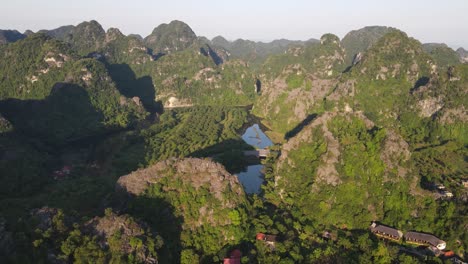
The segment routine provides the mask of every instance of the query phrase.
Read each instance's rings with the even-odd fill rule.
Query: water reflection
[[[256,148],[265,148],[270,146],[273,145],[272,141],[266,136],[260,128],[258,124],[254,124],[254,125],[248,128],[242,136],[242,139],[248,144],[255,147]]]
[[[239,180],[242,184],[244,188],[244,191],[249,194],[255,193],[259,193],[263,182],[263,172],[262,174],[263,165],[259,164],[257,165],[252,165],[248,166],[246,171],[241,172],[237,174],[237,176]]]
[[[236,174],[239,180],[242,184],[246,193],[250,194],[255,193],[259,193],[264,180],[262,171],[264,166],[261,164],[257,164],[248,166],[245,171]],[[273,143],[263,132],[260,128],[258,124],[254,124],[254,125],[248,128],[242,136],[242,139],[248,144],[258,149],[262,149],[273,145]]]

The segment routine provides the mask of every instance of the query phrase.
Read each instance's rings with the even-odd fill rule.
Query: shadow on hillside
[[[286,133],[285,135],[285,139],[287,140],[297,135],[303,128],[311,123],[318,115],[316,114],[309,114],[304,120],[291,130]]]
[[[52,180],[48,176],[48,169],[52,160],[46,152],[40,151],[35,147],[39,143],[33,142],[27,138],[20,137],[15,131],[6,132],[0,133],[0,182],[4,184],[0,184],[0,214],[5,213],[6,216],[9,212],[22,213],[21,208],[26,203],[22,202],[20,206],[15,204],[14,199],[40,191],[43,186]],[[2,199],[10,199],[10,202],[7,202]]]
[[[74,84],[66,83],[56,83],[52,89],[50,95],[43,100],[29,100],[7,99],[0,102],[0,113],[12,124],[14,131],[31,138],[37,139],[52,146],[59,146],[104,132],[106,127],[103,125],[104,119],[104,115],[93,107],[87,91],[82,87]]]
[[[223,58],[220,57],[211,47],[207,45],[208,46],[200,48],[200,53],[207,57],[210,57],[215,64],[218,65],[222,64],[224,62]]]
[[[14,197],[32,194],[41,190],[44,185],[53,182],[52,171],[60,168],[65,165],[76,165],[71,163],[65,163],[65,160],[81,159],[84,164],[92,151],[92,145],[109,133],[114,133],[116,130],[111,130],[104,125],[104,115],[92,105],[88,92],[80,86],[68,83],[56,83],[52,89],[49,96],[42,100],[28,100],[8,99],[0,101],[0,113],[11,125],[10,132],[0,133],[0,180],[9,184],[0,187],[0,192],[8,197]]]
[[[166,53],[161,52],[155,53],[157,54],[154,54],[154,50],[150,48],[148,48],[148,53],[152,58],[155,61],[166,55]]]
[[[414,86],[410,91],[410,93],[414,93],[414,92],[418,91],[419,88],[428,84],[430,80],[428,77],[422,76],[424,77],[419,78],[416,82]]]
[[[148,197],[151,195],[144,195],[137,196],[126,193],[122,191],[118,198],[120,200],[123,213],[127,213],[144,221],[149,224],[154,235],[160,235],[164,241],[164,247],[158,250],[159,263],[180,263],[180,255],[182,248],[180,237],[181,237],[182,227],[184,219],[175,215],[175,210],[174,206],[161,197]]]
[[[156,94],[152,79],[150,76],[144,76],[140,78],[137,78],[134,72],[128,64],[107,64],[111,77],[116,84],[118,89],[121,94],[128,98],[139,97],[143,105],[148,112],[153,113],[161,113],[163,109],[161,103],[155,101]]]
[[[245,169],[246,166],[253,164],[258,164],[259,162],[258,158],[248,157],[244,156],[244,151],[249,150],[254,150],[254,148],[246,143],[240,138],[238,139],[229,139],[224,141],[194,152],[187,156],[200,158],[211,157],[215,161],[221,163],[225,167],[228,172],[233,173],[237,173]]]

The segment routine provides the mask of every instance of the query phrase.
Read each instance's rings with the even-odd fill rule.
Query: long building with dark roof
[[[401,240],[403,236],[402,232],[398,230],[384,225],[378,224],[374,222],[370,227],[370,231],[376,235],[380,237],[397,241]]]
[[[428,234],[417,232],[407,232],[404,237],[405,237],[406,242],[415,244],[424,245],[430,245],[436,247],[440,250],[444,250],[446,246],[446,242],[430,234]]]

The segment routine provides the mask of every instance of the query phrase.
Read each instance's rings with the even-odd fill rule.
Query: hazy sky
[[[455,48],[462,46],[468,49],[468,0],[319,0],[178,0],[76,0],[1,0],[0,29],[15,29],[22,31],[29,29],[36,31],[40,29],[52,29],[63,25],[76,24],[86,20],[96,19],[104,28],[117,27],[125,34],[136,33],[146,37],[157,25],[177,19],[188,23],[197,35],[211,38],[220,34],[231,40],[239,38],[267,41],[282,38],[305,40],[311,38],[319,38],[322,34],[330,32],[342,37],[351,30],[370,25],[382,25],[396,27],[423,42],[444,42]]]

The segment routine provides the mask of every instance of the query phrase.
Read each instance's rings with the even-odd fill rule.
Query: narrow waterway
[[[264,165],[260,164],[253,165],[247,166],[245,170],[241,172],[236,174],[239,180],[242,184],[246,193],[251,194],[259,193],[264,180],[263,169]],[[262,149],[273,145],[273,143],[263,132],[260,128],[258,124],[255,124],[250,127],[246,129],[245,133],[242,135],[242,139],[248,144],[258,149]]]

